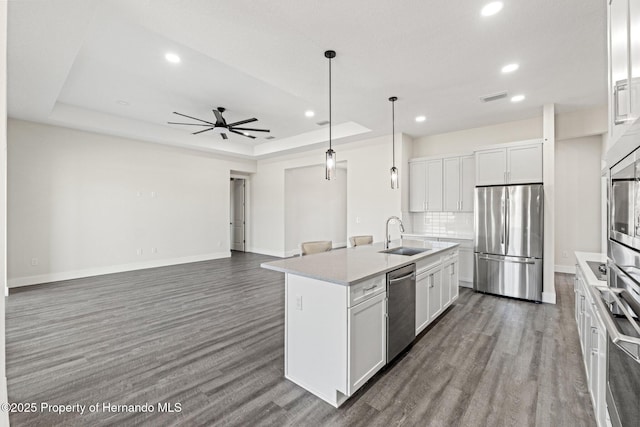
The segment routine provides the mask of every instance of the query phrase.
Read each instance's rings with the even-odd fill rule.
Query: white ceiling
[[[233,0],[32,0],[9,2],[8,67],[8,110],[12,117],[145,140],[253,158],[319,145],[327,140],[328,129],[315,123],[328,118],[328,61],[322,53],[329,48],[338,51],[333,63],[333,131],[336,142],[391,134],[390,96],[396,96],[396,131],[421,136],[538,116],[544,103],[555,103],[559,112],[595,107],[606,103],[606,6],[601,0],[504,0],[504,11],[492,17],[480,17],[480,8],[489,0],[428,1],[424,0]],[[232,134],[227,142],[212,132],[190,135],[198,129],[168,125],[166,121],[183,121],[173,111],[213,121],[212,107],[225,106],[227,122],[257,117],[250,127],[271,129],[271,142],[261,134],[254,140]],[[505,99],[484,105],[478,97],[501,91],[526,94],[526,100],[516,105]],[[518,61],[520,70],[503,76],[501,66]],[[182,58],[181,64],[169,64],[163,56],[171,50]],[[303,115],[309,108],[317,113],[311,120]],[[416,124],[414,117],[423,113],[428,119]]]

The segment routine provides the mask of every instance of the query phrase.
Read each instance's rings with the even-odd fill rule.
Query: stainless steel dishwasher
[[[415,311],[416,285],[415,264],[411,264],[387,273],[387,296],[388,300],[387,313],[387,364],[391,361],[415,340]]]

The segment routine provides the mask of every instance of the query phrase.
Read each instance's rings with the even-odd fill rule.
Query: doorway
[[[230,180],[230,249],[233,251],[245,252],[246,237],[245,234],[245,223],[246,189],[246,180],[244,179],[231,177]]]

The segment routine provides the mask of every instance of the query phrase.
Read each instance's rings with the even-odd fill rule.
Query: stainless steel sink
[[[380,251],[380,253],[384,253],[397,255],[412,256],[421,253],[426,252],[432,250],[425,248],[403,247],[396,247],[398,248],[387,249],[389,250]]]

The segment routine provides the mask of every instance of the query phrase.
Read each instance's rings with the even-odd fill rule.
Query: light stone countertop
[[[603,254],[599,253],[575,252],[575,256],[578,264],[583,273],[588,284],[592,286],[607,286],[607,282],[598,280],[592,271],[587,264],[586,261],[594,261],[606,264],[607,260],[607,256]]]
[[[459,240],[469,240],[473,241],[475,238],[473,234],[461,233],[437,233],[415,232],[409,233],[402,233],[401,236],[408,238],[437,238]]]
[[[419,248],[427,248],[431,250],[411,256],[380,253],[384,248],[384,244],[380,243],[341,249],[310,255],[285,259],[261,264],[261,267],[289,274],[293,274],[325,281],[347,286],[352,285],[375,276],[380,275],[460,245],[456,243],[421,240],[393,240],[389,245],[390,249],[401,246]]]

